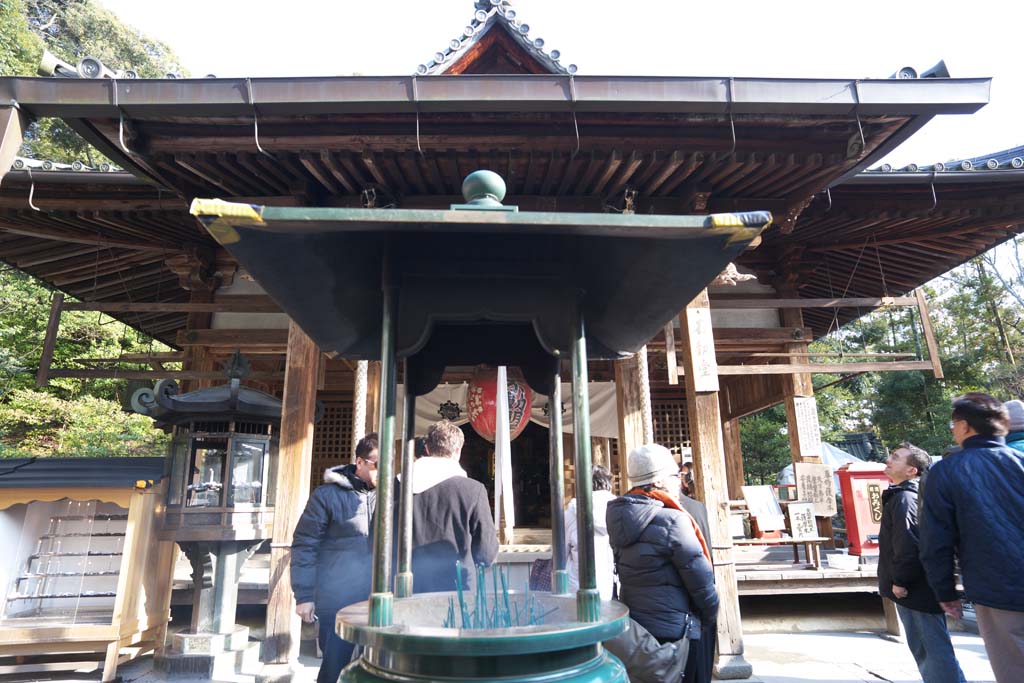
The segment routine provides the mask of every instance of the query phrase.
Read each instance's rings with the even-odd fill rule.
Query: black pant
[[[706,623],[701,625],[701,639],[690,642],[689,655],[684,672],[684,683],[710,683],[714,666],[717,631],[716,622]]]
[[[339,637],[334,630],[334,615],[332,614],[326,618],[318,614],[320,626],[318,633],[318,642],[323,655],[322,661],[317,678],[317,683],[337,683],[338,679],[343,668],[350,662],[355,645]]]

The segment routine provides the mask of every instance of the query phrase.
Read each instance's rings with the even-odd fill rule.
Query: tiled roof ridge
[[[51,172],[55,171],[94,172],[99,173],[120,172],[122,169],[108,162],[103,162],[93,167],[82,161],[77,160],[69,163],[18,156],[12,163],[11,170],[16,171],[22,170]]]
[[[510,0],[474,0],[474,16],[458,37],[452,39],[444,49],[435,53],[432,59],[417,66],[415,74],[420,76],[442,74],[485,34],[499,23],[517,42],[549,70],[553,73],[570,75],[575,73],[577,69],[575,63],[565,66],[560,63],[561,53],[557,50],[545,51],[545,41],[540,38],[531,38],[529,34],[530,26],[519,19],[517,11],[511,6]]]
[[[871,169],[867,169],[864,173],[879,174],[898,172],[903,173],[966,173],[976,171],[1019,170],[1024,169],[1024,145],[984,155],[945,162],[938,162],[920,165],[912,163],[900,168],[896,168],[887,163]]]

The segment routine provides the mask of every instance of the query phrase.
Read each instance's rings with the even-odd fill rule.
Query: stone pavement
[[[815,633],[765,633],[744,635],[747,660],[754,666],[754,676],[750,683],[878,683],[882,682],[901,683],[919,682],[921,679],[909,650],[905,644],[888,640],[873,632],[819,632]],[[956,632],[952,634],[955,651],[966,679],[972,683],[995,682],[980,636],[965,632]]]
[[[759,633],[746,635],[744,639],[748,660],[754,667],[754,676],[749,683],[908,683],[921,681],[909,651],[904,644],[888,641],[875,632],[817,632],[813,633]],[[978,683],[994,681],[980,636],[969,633],[957,632],[952,635],[957,655],[968,681]],[[145,657],[119,668],[123,683],[163,683],[167,680],[152,671],[152,657]],[[313,683],[320,661],[303,655],[300,668],[294,679],[295,683]],[[34,679],[54,683],[94,681],[99,678],[94,674],[90,676],[58,676]],[[255,677],[250,674],[217,683],[254,683]],[[187,679],[174,679],[173,683],[200,683]],[[0,676],[0,681],[13,680]]]

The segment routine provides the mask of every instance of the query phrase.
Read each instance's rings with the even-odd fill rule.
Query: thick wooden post
[[[811,373],[796,373],[784,376],[784,391],[788,433],[793,462],[821,462],[821,441]],[[782,309],[783,326],[795,328],[803,328],[802,308]],[[785,346],[788,353],[806,353],[808,345],[806,341],[796,341]],[[804,362],[803,356],[795,356],[788,359],[789,364],[799,364]]]
[[[737,418],[722,422],[728,494],[730,500],[742,500],[742,487],[744,483],[744,467],[742,457],[742,446],[739,419]]]
[[[266,631],[261,657],[264,664],[258,680],[265,682],[291,680],[293,662],[297,661],[301,623],[295,612],[295,601],[290,582],[290,548],[293,530],[305,506],[309,493],[316,392],[317,365],[320,355],[317,345],[292,321],[289,327],[276,484],[276,495],[267,608]],[[323,628],[333,628],[333,624],[323,624]]]
[[[364,435],[368,433],[378,431],[381,418],[381,403],[380,399],[381,377],[381,361],[369,361],[367,369],[367,387],[365,417]]]
[[[732,542],[728,526],[729,515],[725,455],[718,391],[719,386],[708,296],[705,289],[688,304],[681,316],[682,344],[684,355],[685,381],[690,433],[694,459],[694,478],[698,495],[707,507],[717,588],[720,600],[717,628],[719,656],[715,674],[721,679],[735,679],[750,678],[752,666],[745,661]]]
[[[784,391],[787,428],[791,451],[792,463],[822,463],[822,451],[820,429],[811,373],[797,373],[784,376]],[[782,309],[783,324],[790,327],[803,328],[802,309],[795,309]],[[817,520],[819,536],[832,539],[833,535],[831,519],[820,516]],[[786,345],[789,353],[806,353],[808,345],[805,341]],[[803,356],[788,358],[790,364],[804,363]],[[784,295],[796,297],[796,291],[787,291]]]
[[[646,347],[632,357],[614,362],[617,406],[619,421],[619,436],[618,461],[620,476],[620,495],[628,490],[627,469],[626,465],[629,452],[641,445],[653,441],[653,425],[651,415],[650,387],[646,359]]]

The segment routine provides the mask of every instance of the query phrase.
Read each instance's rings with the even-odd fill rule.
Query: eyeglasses
[[[374,470],[378,468],[378,460],[373,460],[359,457],[361,458],[358,458],[368,465],[370,469]]]

